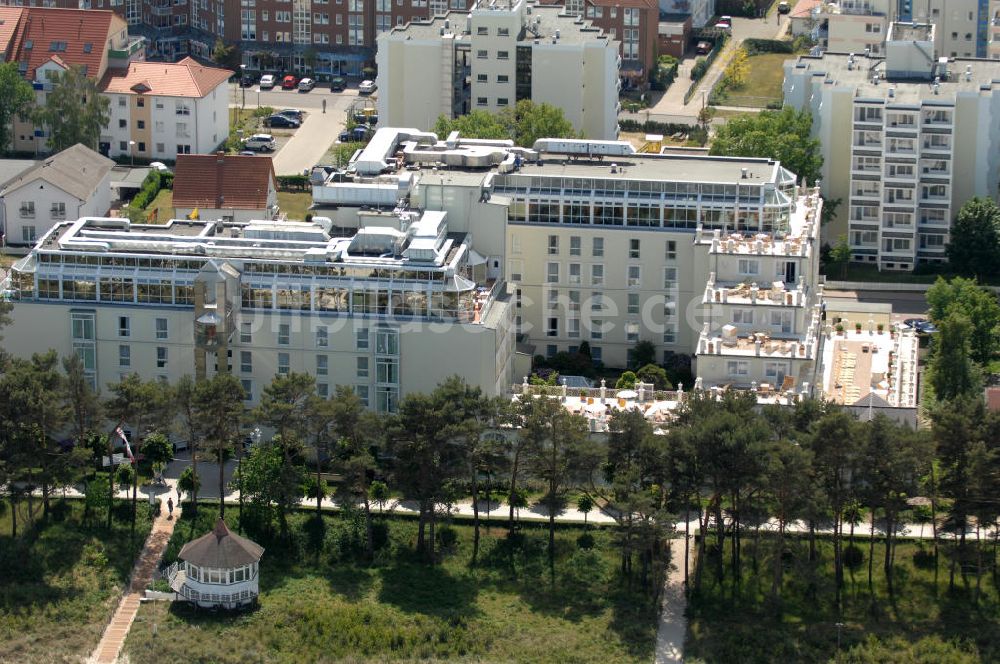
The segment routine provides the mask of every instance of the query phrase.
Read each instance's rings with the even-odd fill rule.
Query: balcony
[[[761,288],[755,283],[745,283],[728,285],[714,282],[714,272],[707,283],[702,304],[765,305],[780,307],[798,307],[805,306],[809,301],[808,290],[803,281],[796,287],[789,290],[783,282],[775,281],[770,288]]]
[[[112,48],[108,50],[108,57],[112,59],[129,59],[145,47],[145,38],[141,37],[130,37],[127,43],[120,48]]]

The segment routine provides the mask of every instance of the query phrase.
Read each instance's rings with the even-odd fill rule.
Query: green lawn
[[[325,531],[311,537],[323,545],[318,555],[305,530],[306,515],[292,517],[292,543],[261,540],[266,550],[262,563],[260,607],[251,612],[238,615],[199,613],[181,604],[144,604],[124,646],[132,664],[168,662],[373,662],[439,659],[499,662],[643,662],[652,660],[655,637],[655,613],[650,595],[627,591],[616,575],[617,559],[611,550],[613,533],[593,530],[597,546],[591,553],[577,548],[581,528],[560,529],[557,535],[557,586],[549,586],[545,544],[548,535],[542,527],[524,526],[523,546],[510,549],[502,526],[484,532],[479,567],[469,568],[471,526],[452,526],[458,540],[433,567],[417,561],[412,551],[418,525],[411,519],[387,518],[375,564],[370,567],[358,562],[364,523],[339,514],[324,517]],[[206,505],[196,526],[184,514],[166,555],[173,558],[182,543],[208,530],[214,510]]]
[[[96,646],[118,600],[126,578],[150,528],[147,506],[139,505],[135,546],[129,544],[129,504],[123,501],[116,506],[116,520],[111,534],[103,528],[104,518],[95,519],[93,524],[82,524],[83,501],[52,499],[53,508],[48,523],[41,522],[40,499],[35,499],[34,527],[27,524],[27,503],[22,501],[18,514],[19,538],[11,539],[11,513],[9,503],[0,502],[0,656],[0,662],[77,662],[87,658]]]
[[[713,663],[827,662],[837,650],[837,622],[842,623],[841,638],[845,651],[872,635],[884,641],[899,638],[912,643],[923,637],[962,641],[961,650],[979,653],[971,661],[1000,662],[1000,607],[995,579],[991,575],[987,545],[979,602],[975,604],[975,556],[971,554],[957,570],[955,591],[948,590],[949,570],[948,545],[942,547],[936,584],[931,543],[900,542],[895,552],[895,596],[889,594],[882,568],[884,547],[876,542],[874,562],[874,600],[869,594],[867,579],[868,541],[858,540],[861,562],[845,571],[844,610],[839,617],[835,609],[831,542],[820,541],[818,573],[811,571],[805,537],[787,541],[781,611],[769,598],[773,569],[773,544],[764,539],[759,551],[758,571],[754,571],[755,548],[749,533],[743,543],[743,579],[735,590],[728,564],[728,544],[726,576],[721,584],[716,579],[714,562],[704,567],[702,593],[693,598],[689,607],[689,631],[684,655]],[[900,657],[893,662],[918,662]],[[876,658],[854,662],[890,661]],[[941,661],[922,658],[920,662]]]
[[[278,191],[278,204],[281,211],[285,213],[289,221],[303,221],[312,203],[312,195],[308,192],[284,192]]]
[[[783,97],[782,85],[784,78],[783,64],[786,60],[796,58],[796,54],[780,53],[767,53],[748,57],[749,71],[746,83],[741,90],[731,90],[727,92],[726,100],[721,105],[732,106],[741,106],[763,108],[771,101],[780,101]]]
[[[145,209],[150,221],[156,223],[163,223],[172,218],[174,214],[172,195],[172,190],[167,188],[162,188]]]

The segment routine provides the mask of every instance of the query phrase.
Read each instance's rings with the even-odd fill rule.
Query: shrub
[[[143,209],[149,205],[155,198],[164,184],[164,179],[160,172],[156,170],[151,170],[143,181],[140,190],[132,200],[130,204],[130,208],[139,209]],[[172,185],[172,175],[170,181]]]
[[[755,55],[767,53],[792,53],[796,50],[795,46],[795,42],[779,40],[755,38],[749,38],[744,40],[743,45],[749,55]]]
[[[594,536],[590,533],[583,533],[578,537],[576,541],[579,548],[585,550],[589,550],[594,548],[595,544],[595,540]]]
[[[281,175],[277,176],[277,181],[278,189],[284,191],[290,191],[294,190],[303,191],[308,189],[310,185],[309,176],[305,175],[297,174],[295,175]]]
[[[935,564],[935,559],[933,551],[921,548],[914,552],[913,559],[914,568],[922,569],[933,569]]]
[[[445,525],[437,529],[436,537],[440,546],[445,549],[451,549],[456,545],[458,537],[455,529],[447,525]]]
[[[693,81],[698,81],[703,77],[709,68],[710,64],[706,58],[698,58],[692,68],[690,76]]]
[[[865,562],[865,556],[863,551],[858,546],[847,546],[843,552],[843,564],[847,567],[853,569],[859,568]]]

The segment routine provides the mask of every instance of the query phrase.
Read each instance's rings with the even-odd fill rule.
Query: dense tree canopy
[[[948,260],[953,270],[960,274],[981,278],[997,274],[1000,269],[1000,209],[992,198],[976,197],[966,202],[959,211],[953,224],[947,249]]]
[[[72,66],[54,77],[51,91],[47,93],[45,105],[37,110],[35,120],[49,130],[48,145],[51,150],[58,152],[79,143],[97,151],[100,134],[107,127],[109,120],[110,99],[99,93],[96,80],[88,77],[79,66]]]
[[[12,135],[11,126],[15,117],[25,116],[34,103],[35,95],[32,86],[20,75],[17,62],[0,63],[0,155],[5,154],[10,148]]]
[[[780,161],[783,166],[813,184],[819,177],[823,161],[819,140],[811,136],[812,118],[810,113],[787,107],[779,111],[764,111],[758,114],[747,114],[731,119],[719,128],[711,146],[710,154],[715,155],[771,158]]]
[[[529,100],[520,100],[514,107],[510,107],[495,114],[480,110],[475,110],[467,114],[451,119],[442,116],[438,118],[434,131],[443,138],[453,131],[459,131],[463,136],[487,139],[510,139],[520,146],[531,147],[538,138],[571,138],[577,136],[572,124],[565,117],[562,110],[546,103],[537,104]]]

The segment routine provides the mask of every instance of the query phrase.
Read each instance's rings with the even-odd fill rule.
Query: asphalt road
[[[348,109],[359,100],[357,90],[350,88],[343,92],[332,92],[327,88],[318,87],[306,94],[297,91],[276,89],[268,91],[260,91],[258,87],[238,88],[230,86],[231,106],[250,108],[269,106],[275,109],[296,108],[305,112],[306,116],[303,124],[293,135],[273,156],[275,171],[280,175],[303,173],[322,161],[325,154],[345,127]],[[325,114],[323,107],[326,101]]]

